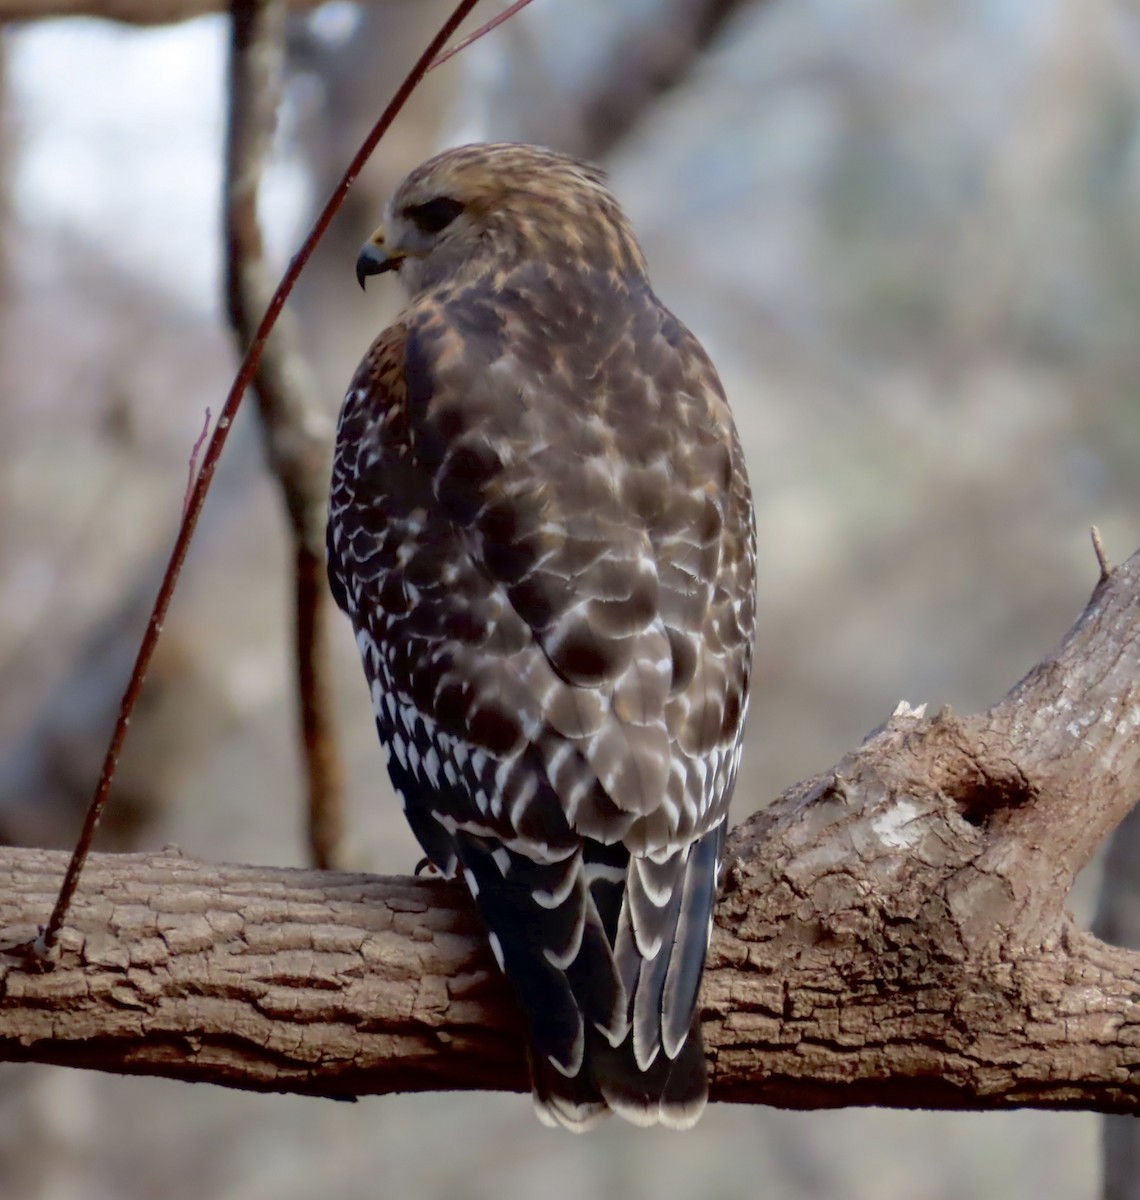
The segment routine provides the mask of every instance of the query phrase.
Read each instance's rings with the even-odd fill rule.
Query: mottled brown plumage
[[[742,452],[717,375],[699,344],[653,295],[634,235],[597,169],[535,146],[475,145],[439,154],[405,179],[358,264],[359,276],[397,268],[411,299],[369,351],[350,386],[340,421],[330,507],[329,576],[339,603],[353,620],[393,781],[425,854],[447,875],[461,869],[527,1017],[536,1103],[543,1118],[581,1129],[610,1108],[640,1123],[693,1124],[705,1101],[706,1083],[696,1004],[749,686],[754,609],[754,530]]]

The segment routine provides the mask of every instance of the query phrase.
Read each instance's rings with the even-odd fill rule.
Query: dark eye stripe
[[[465,205],[460,201],[447,197],[437,197],[422,204],[409,206],[404,211],[404,215],[414,222],[423,232],[431,234],[439,233],[449,225],[463,212]]]

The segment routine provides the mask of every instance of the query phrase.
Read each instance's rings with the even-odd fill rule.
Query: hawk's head
[[[416,168],[404,180],[387,206],[386,219],[365,244],[357,260],[357,275],[362,287],[367,276],[395,269],[411,296],[466,274],[508,269],[530,259],[565,268],[579,264],[644,277],[646,264],[631,229],[599,168],[544,148],[522,144],[470,144],[443,152]]]

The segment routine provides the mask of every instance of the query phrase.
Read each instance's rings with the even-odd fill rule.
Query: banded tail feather
[[[588,841],[561,861],[540,863],[489,839],[458,833],[455,845],[466,883],[489,933],[497,961],[513,985],[527,1020],[535,1104],[543,1120],[581,1131],[612,1109],[638,1125],[661,1124],[688,1129],[703,1112],[707,1087],[697,999],[708,943],[724,823],[662,862],[631,856],[625,847]]]

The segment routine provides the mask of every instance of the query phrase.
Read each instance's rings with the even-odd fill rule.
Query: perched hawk
[[[540,1118],[580,1131],[610,1109],[637,1123],[691,1127],[706,1104],[707,1083],[697,1004],[749,691],[754,615],[754,526],[744,460],[721,384],[700,344],[654,295],[635,235],[597,168],[538,147],[503,144],[466,146],[439,154],[406,177],[357,261],[357,277],[395,270],[409,303],[372,346],[351,383],[339,422],[328,526],[329,574],[336,601],[352,619],[393,784],[428,860],[446,876],[462,875],[527,1019],[534,1095]]]

